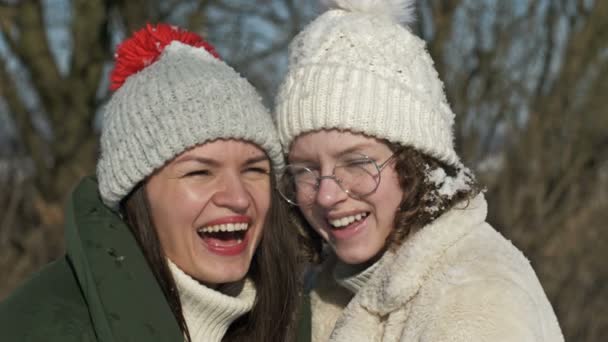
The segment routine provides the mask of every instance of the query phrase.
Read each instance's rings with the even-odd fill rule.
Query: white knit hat
[[[281,148],[271,116],[263,105],[259,96],[251,85],[233,69],[210,53],[213,47],[204,42],[205,48],[170,39],[161,43],[144,41],[159,48],[157,60],[144,60],[145,67],[131,76],[127,70],[126,80],[112,96],[103,113],[103,124],[101,138],[101,155],[97,165],[97,174],[100,194],[105,204],[116,209],[119,203],[137,184],[180,153],[194,146],[220,138],[234,138],[252,142],[264,149],[276,170],[282,169],[284,163]],[[141,40],[155,39],[159,28],[189,34],[191,39],[193,34],[172,27],[160,25],[156,27],[148,26]],[[127,58],[133,56],[117,56]]]
[[[280,139],[287,153],[293,140],[300,134],[321,129],[343,129],[413,147],[452,165],[459,164],[459,158],[454,150],[453,137],[454,115],[447,102],[442,83],[422,40],[402,25],[411,22],[413,17],[413,0],[335,0],[326,2],[331,8],[315,20],[298,35],[290,45],[289,68],[286,78],[280,88],[276,103],[277,124]]]

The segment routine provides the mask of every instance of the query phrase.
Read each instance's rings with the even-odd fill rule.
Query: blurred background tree
[[[599,341],[608,334],[608,271],[604,264],[608,254],[608,94],[608,1],[595,0],[417,0],[418,20],[412,28],[426,40],[457,117],[457,145],[465,162],[474,168],[487,189],[491,222],[529,257],[556,311],[567,341]],[[63,253],[63,206],[74,184],[83,176],[94,172],[97,155],[100,109],[108,98],[108,78],[114,47],[127,35],[149,22],[166,21],[204,34],[218,49],[221,55],[256,86],[269,106],[287,66],[286,53],[289,40],[319,12],[317,1],[275,0],[6,0],[0,1],[0,300],[32,272]]]

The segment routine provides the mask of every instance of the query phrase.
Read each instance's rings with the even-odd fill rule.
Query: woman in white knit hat
[[[305,309],[301,319],[300,340],[320,341],[564,341],[555,314],[530,264],[521,252],[486,222],[487,204],[471,171],[462,165],[453,147],[453,114],[446,100],[441,82],[423,41],[402,25],[412,21],[413,1],[397,0],[328,0],[330,9],[314,21],[295,38],[290,47],[289,69],[276,100],[279,135],[290,162],[280,183],[280,191],[288,201],[298,207],[301,221],[300,233],[313,260],[322,263],[311,279],[309,318]]]
[[[284,167],[282,151],[270,116],[252,86],[234,70],[219,59],[213,47],[194,34],[169,25],[159,24],[141,29],[119,46],[112,78],[113,95],[104,110],[100,157],[97,167],[98,185],[95,179],[87,178],[74,191],[66,217],[66,256],[47,266],[0,305],[0,334],[5,341],[184,341],[284,341],[288,339],[297,288],[294,234],[288,231],[286,205],[275,192],[274,170]]]

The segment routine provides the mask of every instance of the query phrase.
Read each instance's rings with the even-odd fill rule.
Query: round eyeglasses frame
[[[371,164],[375,166],[376,174],[369,174],[375,181],[375,185],[373,189],[363,194],[357,194],[344,187],[342,180],[336,177],[335,170],[338,166],[334,166],[331,175],[320,176],[316,176],[313,170],[307,167],[295,164],[290,164],[285,167],[287,169],[291,167],[296,166],[310,173],[316,179],[313,188],[315,193],[319,190],[322,179],[332,179],[339,187],[343,191],[352,198],[357,199],[361,199],[375,192],[379,186],[381,179],[381,172],[390,161],[394,159],[397,153],[394,153],[383,162],[379,164],[365,154],[353,153],[360,156],[362,160],[366,160]],[[300,206],[297,202],[289,198],[282,190],[280,184],[277,189],[282,198],[290,204],[296,206]],[[287,173],[285,170],[283,178]]]

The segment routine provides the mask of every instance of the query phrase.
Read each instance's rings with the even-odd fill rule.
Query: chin
[[[373,255],[370,254],[370,255],[358,253],[352,253],[348,251],[342,251],[336,250],[336,254],[339,259],[344,263],[353,265],[360,264],[364,263],[372,259]]]
[[[219,285],[220,284],[235,282],[239,281],[246,277],[249,269],[249,265],[216,265],[218,266],[211,269],[202,270],[201,275],[205,279],[198,279],[206,283]]]
[[[334,248],[337,257],[344,263],[352,265],[363,264],[368,262],[371,260],[376,258],[380,252],[381,252],[382,248],[368,248],[371,246],[367,245],[363,249],[359,248]]]

